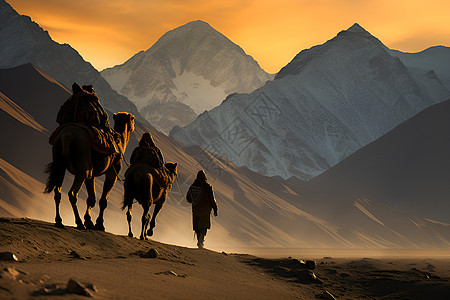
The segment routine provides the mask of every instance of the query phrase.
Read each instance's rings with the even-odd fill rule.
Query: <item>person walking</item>
[[[218,209],[217,205],[212,187],[207,181],[206,175],[204,170],[198,171],[196,179],[190,187],[187,196],[187,201],[192,204],[193,226],[198,241],[197,244],[198,248],[204,248],[204,243],[207,230],[211,228],[210,214],[213,209],[215,217],[218,215]]]

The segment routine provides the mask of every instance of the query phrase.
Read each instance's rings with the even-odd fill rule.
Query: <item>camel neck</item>
[[[124,126],[115,126],[114,130],[119,134],[120,143],[119,144],[120,149],[121,147],[121,152],[124,153],[129,141],[130,133],[128,124],[124,124]]]
[[[119,132],[120,135],[121,147],[123,150],[124,152],[126,148],[129,141],[129,136],[128,125],[126,125],[123,131],[124,132]]]

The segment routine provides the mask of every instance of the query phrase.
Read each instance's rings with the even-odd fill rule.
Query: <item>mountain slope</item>
[[[450,157],[450,100],[443,102],[430,107],[403,123],[385,135],[351,155],[340,163],[307,183],[307,188],[315,190],[354,197],[366,198],[385,203],[397,209],[413,214],[420,215],[449,223],[450,219]]]
[[[173,129],[170,136],[185,145],[200,145],[210,151],[227,158],[237,164],[266,175],[287,178],[294,176],[305,180],[318,175],[362,147],[430,105],[450,98],[450,93],[435,75],[407,68],[399,59],[390,55],[383,44],[360,26],[356,24],[324,44],[301,52],[268,83],[250,94],[232,94],[218,107],[202,114],[192,123],[184,127]]]
[[[150,131],[166,160],[178,162],[179,178],[183,191],[187,191],[199,169],[205,169],[210,182],[213,186],[219,207],[219,216],[213,219],[212,229],[207,236],[207,246],[216,249],[231,249],[262,246],[285,247],[430,247],[448,248],[450,244],[450,226],[400,212],[373,201],[356,200],[352,197],[337,197],[331,194],[324,196],[321,192],[311,191],[293,181],[288,182],[263,176],[247,169],[240,168],[223,158],[212,154],[197,146],[183,147],[159,131],[145,126],[138,122],[125,154],[127,160],[144,132]],[[8,83],[15,86],[3,87],[0,80],[0,91],[16,104],[1,110],[0,126],[2,136],[7,138],[8,143],[2,144],[0,156],[0,207],[2,214],[16,217],[27,216],[52,221],[54,217],[53,197],[49,195],[44,197],[40,193],[44,188],[45,177],[42,172],[46,163],[50,162],[51,150],[47,135],[36,129],[36,124],[40,124],[45,114],[57,114],[48,112],[48,107],[55,110],[59,108],[48,95],[68,94],[67,90],[52,81],[44,74],[31,65],[0,71],[4,79],[20,73],[20,80]],[[184,245],[193,245],[191,225],[191,209],[184,199],[175,183],[158,218],[154,236],[156,240]],[[121,206],[123,195],[123,183],[117,182],[110,196],[105,216],[105,225],[108,231],[123,234],[127,234],[127,221]],[[61,204],[63,223],[73,225],[73,215],[66,193],[71,184],[72,176],[66,173],[63,197]],[[135,233],[139,232],[142,207],[134,204],[133,227]],[[84,211],[86,195],[84,187],[80,192],[78,204],[80,211]],[[17,90],[17,86],[33,87],[24,91],[16,102],[12,91]],[[32,117],[31,126],[26,126],[18,116],[20,112]],[[97,195],[101,194],[101,177],[97,182]],[[97,205],[93,210],[94,218],[98,211]],[[34,104],[39,93],[39,106]],[[40,181],[31,180],[30,175]],[[338,215],[339,209],[344,210]]]
[[[44,127],[51,133],[57,126],[56,119],[56,115],[61,105],[71,96],[71,92],[58,82],[31,64],[28,63],[23,65],[11,68],[4,69],[0,69],[0,89],[5,95],[12,99],[21,107],[37,120],[36,121]],[[36,92],[32,95],[29,90]],[[43,103],[45,103],[45,107],[43,109]]]
[[[140,118],[135,105],[125,97],[112,90],[110,86],[93,66],[87,62],[68,44],[58,44],[52,40],[47,31],[45,31],[35,23],[27,16],[20,15],[7,3],[3,0],[0,0],[0,68],[8,68],[31,63],[60,82],[65,86],[70,88],[75,81],[81,84],[92,84],[99,96],[103,105],[108,109],[114,112],[121,111],[128,111]]]
[[[142,114],[153,124],[168,133],[173,126],[187,124],[194,120],[197,114],[217,106],[228,94],[236,92],[250,92],[261,86],[268,80],[272,79],[272,76],[263,71],[255,60],[240,48],[204,21],[193,21],[166,33],[148,50],[139,52],[122,65],[117,66],[103,70],[101,74],[111,85],[115,90],[126,96],[136,104]]]
[[[46,133],[48,131],[33,119],[34,118],[23,109],[15,103],[12,101],[2,93],[0,91],[0,107],[3,111],[7,111],[13,118],[19,121],[25,125],[30,127],[42,133]]]
[[[407,53],[395,50],[390,50],[390,54],[399,58],[405,65],[409,67],[418,69],[425,72],[434,72],[448,89],[450,90],[450,48],[442,46],[435,46],[422,51],[417,53]]]
[[[53,219],[52,212],[48,210],[49,203],[42,192],[42,183],[11,165],[1,158],[0,159],[0,214],[3,216],[15,216],[26,215],[29,217],[37,217],[49,220]]]
[[[48,137],[57,126],[56,115],[60,107],[71,93],[61,85],[30,64],[8,69],[0,69],[0,92],[3,96],[0,107],[0,125],[3,143],[0,149],[0,157],[21,170],[26,170],[27,174],[39,180],[45,180],[44,165],[51,160],[51,148],[48,142]]]

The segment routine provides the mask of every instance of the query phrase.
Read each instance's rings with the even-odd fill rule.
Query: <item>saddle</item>
[[[89,133],[92,143],[92,147],[95,151],[103,154],[110,155],[116,153],[120,155],[121,151],[117,143],[112,135],[108,133],[106,133],[99,129],[93,126],[87,125],[89,124],[71,122],[61,125],[53,132],[49,138],[49,144],[54,145],[56,138],[62,129],[68,126],[77,126],[84,129]]]
[[[144,168],[145,172],[151,174],[156,183],[162,188],[167,188],[169,184],[169,179],[166,170],[157,169],[149,165],[141,163],[135,163],[130,166],[125,173],[126,178],[133,168]]]
[[[87,94],[93,97],[88,100],[83,97],[79,97],[78,95],[74,95],[70,96],[68,100],[61,106],[57,116],[56,120],[58,124],[63,124],[75,122],[85,123],[99,126],[101,124],[99,108],[98,98],[95,94],[91,94],[84,91],[84,94]],[[92,100],[92,98],[97,100]]]

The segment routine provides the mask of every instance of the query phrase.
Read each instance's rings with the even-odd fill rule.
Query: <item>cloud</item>
[[[403,37],[399,37],[398,39],[391,41],[388,45],[390,48],[398,50],[399,49],[410,52],[418,52],[430,47],[431,46],[450,46],[450,31],[444,31],[424,30],[421,35],[413,34]],[[404,49],[409,49],[407,50],[403,50]]]
[[[449,43],[450,20],[447,16],[450,6],[447,0],[430,0],[426,1],[386,0],[251,0],[247,1],[235,0],[224,1],[212,0],[98,0],[94,1],[82,0],[75,1],[49,0],[10,0],[8,1],[19,13],[28,15],[48,31],[57,42],[70,44],[95,66],[99,69],[122,63],[137,52],[149,48],[166,32],[193,20],[204,20],[244,49],[247,53],[253,56],[268,72],[276,72],[293,58],[301,50],[326,42],[340,31],[346,29],[357,22],[387,45],[392,45],[403,51],[412,51],[425,48],[431,45]]]

